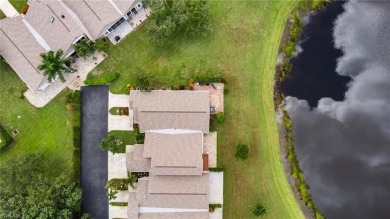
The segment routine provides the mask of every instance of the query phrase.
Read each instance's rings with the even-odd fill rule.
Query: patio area
[[[219,112],[224,112],[224,84],[222,83],[217,83],[203,84],[195,83],[194,88],[194,90],[209,91],[210,95],[210,112],[211,114],[215,114]]]
[[[145,21],[150,14],[152,9],[148,8],[137,9],[137,14],[131,14],[131,16],[132,18],[128,20],[129,23],[134,29],[138,26],[144,21]]]
[[[117,27],[107,36],[110,41],[113,45],[115,45],[121,41],[126,35],[133,31],[134,28],[128,23],[129,22],[124,21]]]
[[[80,90],[80,87],[84,85],[83,81],[85,80],[89,72],[93,69],[104,60],[106,56],[101,53],[96,53],[87,59],[81,58],[77,58],[71,66],[75,71],[74,73],[64,74],[65,81],[64,83],[59,80],[51,83],[46,89],[42,91],[38,91],[34,92],[30,89],[25,92],[24,95],[31,104],[39,108],[44,106],[48,103],[67,87],[73,90]]]
[[[203,151],[208,154],[208,158],[209,162],[208,161],[209,167],[209,168],[213,168],[217,167],[217,133],[216,131],[205,134],[204,133],[204,138]]]

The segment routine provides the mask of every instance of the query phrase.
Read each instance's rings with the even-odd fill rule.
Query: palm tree
[[[126,183],[132,187],[134,190],[135,188],[134,184],[137,180],[137,177],[133,175],[131,175],[131,172],[128,172],[128,178],[126,179]]]
[[[58,75],[62,82],[65,82],[65,77],[64,79],[63,73],[68,73],[72,71],[72,70],[73,69],[66,65],[70,63],[70,61],[71,57],[64,59],[62,58],[63,52],[60,48],[57,52],[50,51],[46,53],[42,53],[40,54],[42,61],[42,63],[37,67],[39,71],[40,70],[43,71],[45,76],[48,76],[48,81],[51,82],[54,80],[57,75]]]
[[[113,200],[115,200],[117,198],[116,195],[117,193],[118,195],[118,191],[116,190],[109,190],[111,191],[107,192],[107,194],[106,194],[110,201]]]

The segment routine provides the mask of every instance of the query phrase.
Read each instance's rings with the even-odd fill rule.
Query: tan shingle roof
[[[29,0],[28,4],[30,6],[25,18],[28,22],[45,40],[51,48],[51,50],[56,51],[61,48],[66,53],[70,47],[75,39],[83,34],[83,33],[76,23],[60,4],[58,1],[49,0],[45,0],[39,1]],[[52,17],[54,20],[52,24],[50,21]],[[60,17],[64,15],[64,18]]]
[[[132,7],[133,6],[140,2],[140,0],[113,0],[114,3],[119,9],[122,13],[124,16]]]
[[[203,133],[173,134],[167,134],[147,132],[145,136],[144,157],[151,157],[151,172],[156,175],[201,175],[202,173],[203,162],[202,158],[203,142]]]
[[[96,39],[107,29],[112,25],[119,19],[123,16],[113,7],[113,5],[107,0],[98,0],[100,1],[92,0],[63,0],[64,3],[76,14],[93,38]]]
[[[204,174],[200,176],[157,176],[153,175],[149,176],[148,194],[180,194],[203,195],[207,195],[209,192],[209,174]]]
[[[26,83],[29,88],[33,90],[37,90],[41,83],[45,78],[43,73],[39,72],[36,68],[41,62],[39,54],[47,51],[35,40],[31,33],[23,22],[23,16],[18,16],[13,18],[7,18],[0,20],[0,37],[1,41],[0,46],[0,53],[4,58],[11,66],[17,73],[22,80]]]
[[[161,90],[157,91],[146,92],[134,91],[130,91],[130,105],[133,110],[136,111],[134,121],[138,122],[141,132],[145,132],[146,130],[165,129],[178,129],[199,130],[208,133],[209,129],[210,109],[209,92],[205,91],[174,91]]]
[[[149,172],[151,167],[151,160],[152,159],[143,157],[144,147],[144,145],[134,145],[134,147],[130,149],[130,152],[126,154],[126,158],[127,170],[131,172]]]

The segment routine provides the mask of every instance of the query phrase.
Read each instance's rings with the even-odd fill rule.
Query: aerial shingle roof
[[[179,91],[159,90],[155,90],[150,92],[130,91],[130,107],[134,112],[134,121],[139,124],[141,133],[147,130],[166,129],[176,129],[199,130],[205,133],[209,133],[210,107],[209,92],[205,91]]]

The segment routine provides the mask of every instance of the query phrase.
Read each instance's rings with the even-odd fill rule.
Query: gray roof
[[[149,172],[151,168],[151,159],[143,156],[144,149],[144,145],[140,145],[136,144],[138,145],[134,145],[134,147],[130,149],[128,153],[126,153],[126,158],[127,170],[131,172]]]
[[[139,124],[141,133],[147,130],[166,129],[176,129],[199,130],[205,133],[209,132],[210,107],[209,92],[205,91],[182,91],[157,90],[149,92],[130,91],[130,106],[134,112],[134,122]]]
[[[35,0],[29,0],[29,9],[25,17],[28,22],[43,38],[53,51],[57,51],[58,49],[62,49],[66,53],[69,49],[76,38],[84,34],[77,24],[67,12],[61,5],[59,1],[47,0],[33,1]],[[53,19],[53,22],[50,20]]]
[[[36,68],[41,62],[39,54],[47,51],[36,41],[36,40],[23,21],[23,16],[18,16],[13,18],[5,18],[0,21],[0,37],[1,41],[0,46],[0,53],[31,90],[37,90],[40,85],[45,78],[43,73],[39,72]]]
[[[97,39],[101,34],[123,16],[110,2],[109,0],[98,0],[100,1],[92,0],[62,0],[78,17],[81,21],[84,26],[88,31],[93,40]],[[125,1],[129,4],[133,2],[130,1]]]
[[[208,174],[204,174],[199,176],[157,176],[152,174],[149,178],[148,190],[148,194],[163,194],[180,195],[184,194],[199,195],[207,195],[209,192],[209,178]]]
[[[203,162],[202,158],[203,146],[203,133],[170,134],[147,132],[145,136],[144,157],[151,158],[151,172],[156,175],[201,175],[203,171]]]

